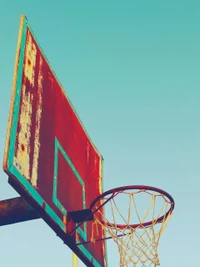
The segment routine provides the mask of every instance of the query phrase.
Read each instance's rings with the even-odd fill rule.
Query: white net
[[[168,222],[172,214],[171,203],[165,195],[158,193],[153,193],[150,191],[142,189],[143,190],[125,191],[116,192],[112,197],[108,196],[100,199],[93,208],[93,212],[106,201],[106,210],[104,215],[101,209],[94,213],[93,233],[98,231],[99,226],[103,227],[106,233],[108,238],[112,238],[117,245],[120,256],[120,266],[147,267],[160,265],[158,254],[158,245],[161,235],[165,229]],[[161,222],[158,220],[162,215],[163,217]],[[91,242],[95,242],[92,236]],[[146,225],[145,222],[151,222]],[[148,200],[148,206],[146,204]],[[134,225],[130,222],[135,223]]]

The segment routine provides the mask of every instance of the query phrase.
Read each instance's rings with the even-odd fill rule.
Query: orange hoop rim
[[[141,190],[141,192],[150,191],[158,193],[166,197],[169,201],[170,207],[166,213],[157,219],[153,221],[148,221],[144,223],[140,224],[131,224],[130,223],[129,228],[145,228],[149,227],[154,224],[161,223],[173,212],[175,206],[175,202],[173,198],[170,194],[163,190],[162,189],[150,186],[140,185],[128,185],[130,186],[126,186],[114,188],[103,193],[94,199],[90,206],[90,208],[93,214],[98,213],[96,212],[100,209],[107,203],[112,199],[116,197],[119,194],[125,192],[123,191],[132,190]],[[127,224],[118,224],[110,222],[106,222],[101,220],[101,223],[106,226],[110,227],[114,226],[121,229],[127,228]],[[111,195],[107,200],[94,210],[94,207],[97,202],[102,199],[109,195]]]

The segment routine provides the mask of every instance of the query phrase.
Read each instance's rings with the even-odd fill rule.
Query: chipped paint
[[[11,129],[13,121],[14,106],[14,102],[16,93],[16,88],[18,73],[18,67],[19,62],[20,50],[22,43],[22,38],[24,26],[25,17],[23,14],[20,18],[20,24],[18,38],[16,51],[15,62],[12,87],[12,92],[10,108],[8,122],[5,147],[4,153],[3,164],[3,169],[6,171],[8,167],[8,154],[10,141],[11,135]]]
[[[37,53],[35,44],[33,42],[32,37],[29,31],[27,34],[26,52],[25,55],[25,71],[24,69],[25,76],[29,81],[31,86],[33,87],[34,85],[35,72],[36,58],[36,53]]]
[[[34,187],[37,187],[38,173],[39,151],[40,149],[40,137],[39,139],[41,121],[42,105],[42,96],[43,88],[42,84],[43,80],[43,75],[42,68],[43,60],[41,56],[40,57],[39,65],[38,84],[38,100],[36,110],[36,125],[34,141],[33,162],[31,180],[31,182]]]
[[[19,126],[20,130],[18,134],[18,145],[16,155],[17,161],[22,168],[22,173],[29,181],[30,177],[30,145],[31,135],[32,119],[33,97],[34,99],[33,92],[25,84],[22,85],[21,96],[22,101],[21,106],[21,111],[19,119]],[[34,86],[35,69],[36,61],[36,53],[37,55],[36,47],[32,40],[30,33],[28,31],[27,37],[26,48],[25,52],[24,73],[25,78],[30,82],[30,87]]]
[[[26,87],[25,85],[22,85],[22,96],[21,113],[19,119],[19,124],[20,130],[18,134],[18,142],[16,154],[16,158],[18,163],[22,168],[21,172],[29,181],[30,177],[30,141],[31,137],[32,111],[32,96],[30,92],[27,92]],[[24,148],[23,150],[22,148],[22,144]]]

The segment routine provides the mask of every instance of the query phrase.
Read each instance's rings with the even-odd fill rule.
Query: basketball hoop
[[[104,239],[108,239],[112,238],[116,244],[117,244],[120,256],[120,267],[126,266],[143,267],[156,266],[160,265],[158,255],[158,245],[161,235],[165,229],[168,222],[171,217],[175,204],[173,198],[166,192],[160,189],[148,186],[126,186],[113,189],[105,192],[96,198],[92,203],[90,207],[94,217],[92,242],[99,241],[94,239],[94,236],[97,236],[98,228],[102,227],[107,235]],[[105,215],[102,211],[102,208],[105,204],[109,209],[109,213],[105,209]],[[124,198],[128,201],[128,207],[125,213]],[[148,203],[147,208],[144,209],[144,203],[148,198]],[[138,210],[145,210],[142,215]]]

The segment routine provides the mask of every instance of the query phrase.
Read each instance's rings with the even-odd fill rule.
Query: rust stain
[[[0,204],[0,211],[3,211],[7,209],[8,207],[8,202],[6,201],[1,201]]]
[[[42,206],[44,209],[45,211],[46,207],[46,203],[44,202],[43,201]]]
[[[67,220],[66,216],[63,216],[63,221],[64,225],[67,225]]]
[[[48,79],[52,82],[53,82],[53,78],[49,70],[48,73]]]
[[[22,143],[21,148],[22,152],[26,151],[25,150],[25,145],[23,144]]]
[[[32,66],[31,65],[31,62],[29,58],[27,61],[28,67]]]

